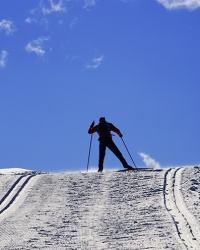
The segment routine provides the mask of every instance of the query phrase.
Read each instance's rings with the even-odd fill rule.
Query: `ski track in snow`
[[[185,169],[178,168],[174,169],[170,168],[172,169],[167,170],[165,175],[164,184],[164,202],[167,210],[171,216],[177,231],[177,233],[182,243],[185,247],[185,249],[189,249],[200,250],[200,235],[199,226],[197,221],[193,214],[189,212],[183,199],[181,188],[181,181],[182,173]]]
[[[185,168],[184,172],[183,170],[182,181],[182,185],[183,193],[182,191],[183,198],[186,204],[188,209],[195,217],[198,222],[199,227],[200,229],[200,214],[199,210],[200,206],[200,167],[197,167],[197,166],[193,168]]]
[[[19,200],[19,195],[28,184],[30,180],[34,175],[30,174],[32,175],[24,174],[26,175],[20,175],[13,184],[8,190],[6,194],[1,198],[0,203],[0,222],[6,218],[6,215],[7,217],[9,213],[13,212],[12,207],[13,203],[15,203],[18,198]]]
[[[199,212],[198,204],[188,208],[189,203],[197,204],[199,194],[196,188],[190,188],[192,193],[186,195],[187,188],[191,181],[198,187],[198,182],[193,176],[186,178],[185,170],[192,173],[193,170],[176,168],[162,171],[134,172],[118,172],[59,174],[25,175],[4,177],[0,175],[0,191],[4,190],[0,197],[0,243],[0,250],[28,250],[32,249],[43,250],[140,250],[183,250],[187,249],[198,250],[200,241],[198,220]],[[8,188],[5,193],[5,184]],[[185,175],[184,180],[181,175]]]

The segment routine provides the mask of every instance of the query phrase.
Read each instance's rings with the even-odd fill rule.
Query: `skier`
[[[98,172],[102,172],[103,170],[103,164],[105,156],[106,151],[106,147],[108,147],[116,156],[121,162],[124,168],[128,170],[132,170],[133,168],[127,164],[127,163],[122,154],[117,147],[113,141],[111,131],[113,131],[119,135],[121,137],[123,136],[118,128],[116,128],[113,124],[106,121],[105,117],[101,117],[99,120],[99,124],[95,125],[95,124],[93,121],[91,124],[88,131],[89,134],[93,134],[93,133],[97,132],[99,136],[98,141],[99,139],[99,157]]]

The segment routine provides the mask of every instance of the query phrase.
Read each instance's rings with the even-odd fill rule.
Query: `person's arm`
[[[115,132],[116,133],[121,137],[123,136],[118,128],[116,128],[111,122],[110,127],[111,131]]]
[[[94,123],[94,121],[93,121],[90,126],[88,130],[88,133],[91,134],[96,132],[96,125]]]

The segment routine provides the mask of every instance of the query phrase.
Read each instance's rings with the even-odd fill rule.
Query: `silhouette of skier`
[[[120,161],[125,169],[130,170],[134,169],[133,168],[127,164],[127,163],[122,154],[119,150],[118,148],[113,141],[111,131],[115,132],[116,133],[121,137],[123,136],[118,128],[116,128],[113,124],[106,121],[105,117],[101,117],[99,120],[99,122],[96,126],[94,122],[91,123],[91,124],[88,131],[89,134],[93,134],[93,133],[97,132],[99,136],[98,141],[99,139],[99,155],[98,172],[102,172],[103,170],[103,164],[105,156],[106,151],[106,147],[108,147],[116,156]]]

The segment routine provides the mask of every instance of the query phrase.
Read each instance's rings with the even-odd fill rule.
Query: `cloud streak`
[[[43,3],[43,0],[40,5],[41,5],[42,11],[43,14],[46,15],[58,12],[65,12],[66,10],[63,3],[63,0],[60,0],[55,3],[55,1],[53,0],[48,0],[48,3],[49,7],[45,7]]]
[[[10,35],[16,31],[16,29],[12,21],[4,19],[0,22],[0,30],[5,30],[6,34],[6,35]]]
[[[196,10],[194,9],[200,8],[200,0],[157,0],[157,2],[161,4],[166,8],[170,10],[184,8],[191,10]]]
[[[96,0],[84,0],[84,3],[83,8],[86,9],[90,8],[91,7],[96,5]]]
[[[49,40],[49,38],[47,37],[39,37],[38,39],[34,40],[33,40],[27,44],[25,48],[27,52],[31,53],[35,53],[37,56],[42,57],[44,56],[46,52],[45,52],[43,44],[44,42]]]
[[[29,24],[36,23],[37,23],[37,20],[33,18],[28,17],[28,18],[25,19],[25,22]]]
[[[86,69],[95,69],[99,68],[101,64],[104,59],[104,58],[103,54],[102,56],[96,57],[93,59],[92,59],[91,63],[90,63],[86,65]]]
[[[160,164],[157,162],[147,154],[141,152],[140,154],[139,152],[140,157],[144,160],[143,161],[147,167],[151,167],[156,168],[156,169],[161,168]]]
[[[4,68],[6,65],[8,54],[8,52],[4,50],[2,50],[0,54],[0,68]]]

